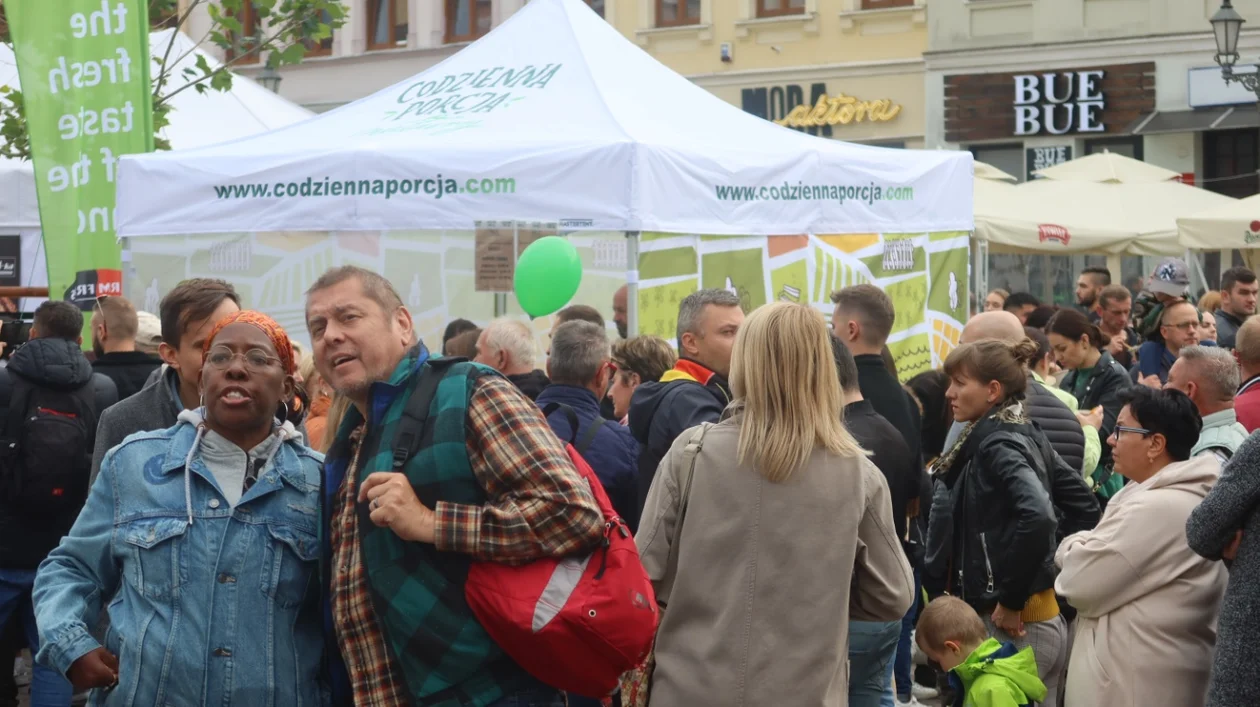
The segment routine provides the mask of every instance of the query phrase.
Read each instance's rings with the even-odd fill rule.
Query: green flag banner
[[[39,210],[47,260],[50,296],[66,299],[89,311],[99,295],[122,295],[120,247],[115,236],[115,180],[120,155],[153,150],[147,0],[4,0],[20,77],[36,177]]]

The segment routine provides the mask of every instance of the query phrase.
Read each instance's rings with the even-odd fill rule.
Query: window
[[[805,10],[805,0],[757,0],[757,17],[772,17],[790,15],[803,14]]]
[[[894,8],[903,7],[910,7],[915,5],[915,0],[861,0],[861,10],[873,10]]]
[[[367,0],[368,18],[368,50],[388,49],[406,45],[408,32],[408,0]]]
[[[605,0],[585,0],[588,5],[603,18],[605,15]]]
[[[239,36],[234,34],[227,36],[232,45],[225,51],[225,56],[228,61],[236,60],[240,64],[255,64],[259,62],[259,54],[257,50],[257,46],[261,29],[258,22],[258,18],[252,0],[247,0],[241,4],[240,10],[232,14],[239,22],[242,28]]]
[[[174,27],[179,18],[179,8],[176,0],[156,0],[150,4],[149,11],[150,28],[155,31]]]
[[[329,36],[318,42],[308,39],[305,43],[307,51],[306,56],[310,57],[327,56],[332,54],[333,37],[331,33]],[[331,24],[332,19],[331,14],[327,11],[323,11],[321,19],[321,23],[326,24]]]
[[[491,0],[446,0],[446,43],[452,43],[473,41],[483,36],[489,32],[491,25]]]
[[[700,8],[701,0],[656,0],[656,23],[658,27],[684,26],[700,24]]]
[[[1114,153],[1140,161],[1144,159],[1143,140],[1141,136],[1129,137],[1105,138],[1088,140],[1085,144],[1085,154],[1089,155],[1106,151]]]

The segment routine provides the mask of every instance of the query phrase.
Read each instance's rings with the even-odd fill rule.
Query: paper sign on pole
[[[90,310],[99,295],[122,295],[120,247],[115,236],[115,180],[119,156],[153,150],[153,139],[147,0],[5,0],[5,9],[12,36],[21,81],[36,178],[40,217],[46,249],[50,294],[75,302],[81,309]]]

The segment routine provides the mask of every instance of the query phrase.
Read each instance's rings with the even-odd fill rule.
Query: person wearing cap
[[[160,357],[159,352],[161,341],[161,320],[155,315],[146,311],[137,311],[137,328],[135,344],[135,350],[151,355]]]
[[[201,350],[204,361],[197,390],[201,406],[181,412],[174,428],[133,435],[105,456],[99,478],[73,528],[42,565],[35,581],[34,608],[42,640],[36,661],[65,675],[77,689],[94,689],[93,704],[158,704],[323,705],[322,669],[324,658],[317,580],[321,455],[305,447],[283,409],[295,386],[292,352],[282,327],[264,314],[246,311],[222,319],[208,332]],[[92,634],[106,603],[111,624],[103,644]]]
[[[1177,258],[1165,258],[1153,269],[1145,291],[1136,298],[1133,305],[1135,327],[1146,340],[1137,351],[1137,361],[1131,371],[1132,381],[1157,389],[1163,386],[1180,347],[1198,344],[1198,310],[1185,299],[1190,285],[1189,270],[1185,262]],[[1175,305],[1184,303],[1189,306],[1175,308],[1181,311],[1179,315],[1170,317],[1169,312]],[[1191,318],[1196,325],[1191,328],[1186,324]]]

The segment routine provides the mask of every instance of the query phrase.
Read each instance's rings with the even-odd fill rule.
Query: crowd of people
[[[833,293],[830,321],[811,306],[779,301],[747,313],[727,290],[700,290],[680,302],[675,342],[628,333],[625,287],[611,301],[612,329],[596,307],[576,303],[554,314],[544,360],[529,326],[513,319],[450,322],[437,353],[424,347],[394,286],[377,273],[346,265],[324,273],[306,294],[307,353],[270,317],[247,309],[226,281],[188,279],[166,294],[155,317],[119,297],[101,297],[91,310],[92,357],[82,353],[83,312],[67,302],[41,304],[29,337],[0,370],[0,621],[8,624],[4,650],[32,649],[31,705],[62,707],[86,689],[102,704],[589,706],[700,705],[988,705],[1260,704],[1260,690],[1248,676],[1256,651],[1251,600],[1260,570],[1260,445],[1248,436],[1260,422],[1260,333],[1254,273],[1238,267],[1225,273],[1214,313],[1188,301],[1185,263],[1169,260],[1136,296],[1095,267],[1080,274],[1076,307],[1048,308],[1026,293],[989,292],[941,367],[901,383],[887,347],[897,313],[887,293],[863,283]],[[471,567],[480,561],[513,565],[589,554],[620,523],[633,534],[661,610],[648,671],[628,673],[621,695],[566,695],[527,672],[490,634],[463,596]],[[591,467],[618,518],[606,518],[572,456]]]

